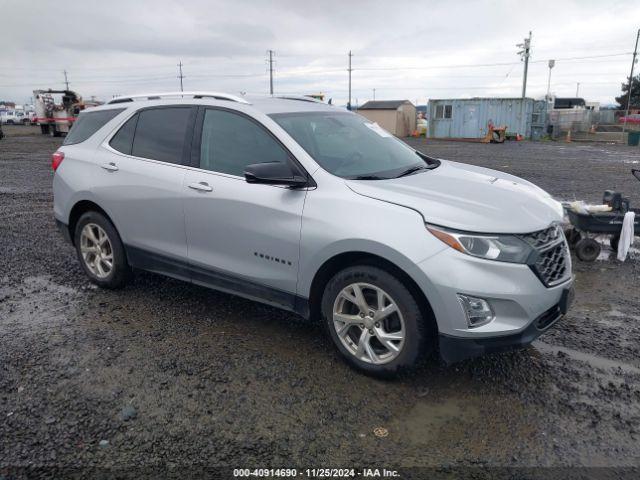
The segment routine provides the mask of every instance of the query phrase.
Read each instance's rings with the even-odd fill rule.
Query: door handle
[[[105,163],[101,165],[101,169],[102,168],[109,171],[118,171],[119,168],[117,166],[114,162],[108,162],[110,163]]]
[[[188,185],[188,187],[195,190],[207,192],[211,192],[213,189],[210,185],[205,182],[201,182],[197,183],[192,183]]]

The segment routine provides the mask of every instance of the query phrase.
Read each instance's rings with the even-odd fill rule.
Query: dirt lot
[[[0,144],[0,465],[0,478],[8,466],[75,466],[105,468],[140,475],[140,468],[249,467],[438,467],[443,469],[494,466],[519,467],[597,466],[640,467],[640,256],[636,252],[622,265],[605,252],[595,264],[575,263],[577,294],[574,309],[552,330],[527,350],[481,358],[446,368],[431,360],[410,376],[393,381],[372,380],[346,367],[318,326],[269,307],[155,275],[140,273],[128,288],[114,292],[95,289],[81,272],[71,246],[64,243],[53,225],[50,156],[61,140],[42,136],[29,127],[12,127]],[[419,141],[411,143],[431,155],[499,169],[531,180],[561,199],[600,200],[604,188],[619,188],[640,206],[640,185],[628,172],[640,159],[640,149],[627,146],[524,142],[492,145]]]

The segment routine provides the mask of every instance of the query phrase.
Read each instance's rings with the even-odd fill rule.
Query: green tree
[[[640,73],[634,77],[631,95],[630,107],[640,107]],[[628,77],[626,82],[622,84],[622,95],[615,98],[615,99],[619,105],[619,109],[623,110],[627,108],[627,104],[629,91],[629,82]]]

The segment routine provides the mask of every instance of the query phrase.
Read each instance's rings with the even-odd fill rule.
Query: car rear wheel
[[[127,262],[125,251],[119,236],[114,226],[105,216],[100,213],[92,211],[82,215],[76,225],[74,239],[78,258],[83,269],[92,282],[104,288],[115,289],[124,286],[131,276],[131,270]]]
[[[428,340],[428,326],[415,299],[409,290],[394,276],[384,270],[366,265],[347,268],[337,273],[327,284],[322,301],[322,312],[325,325],[334,343],[340,352],[352,366],[373,375],[385,377],[394,375],[415,365],[431,344]]]

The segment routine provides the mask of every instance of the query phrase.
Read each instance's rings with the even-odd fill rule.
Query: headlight
[[[446,229],[438,226],[427,225],[427,229],[436,237],[451,247],[463,253],[482,258],[492,260],[515,263],[526,263],[533,250],[531,246],[516,236],[499,234],[493,235],[489,235],[470,233]]]

